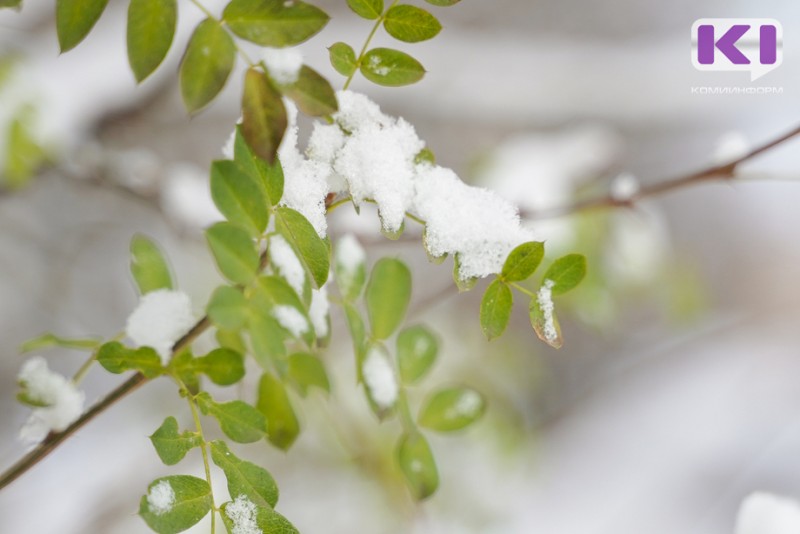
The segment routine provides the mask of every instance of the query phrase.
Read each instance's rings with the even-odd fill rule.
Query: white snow
[[[159,516],[171,511],[175,503],[175,494],[173,489],[167,480],[163,480],[149,489],[147,497],[148,507],[151,512]]]
[[[465,390],[459,398],[454,406],[455,414],[464,417],[475,417],[483,404],[483,401],[480,395],[476,392],[472,390]]]
[[[362,371],[363,377],[372,399],[380,408],[385,409],[392,407],[396,401],[399,390],[397,381],[393,370],[386,355],[378,347],[372,347],[369,352],[363,364]]]
[[[225,507],[225,513],[232,523],[231,534],[262,534],[262,530],[257,525],[257,506],[244,495],[238,495],[236,499],[229,503]]]
[[[614,200],[622,202],[631,200],[640,190],[640,185],[638,180],[635,175],[626,172],[620,174],[615,177],[611,184],[610,191],[610,195]]]
[[[366,254],[363,248],[354,234],[348,233],[339,238],[336,242],[335,251],[335,260],[341,271],[349,274],[354,272],[361,266],[365,264],[366,258]]]
[[[277,305],[272,310],[272,314],[281,326],[287,330],[295,337],[299,337],[303,334],[308,331],[308,322],[299,310],[292,306],[284,305]]]
[[[543,314],[544,324],[543,334],[548,342],[553,342],[557,340],[558,334],[555,324],[554,315],[554,304],[552,300],[552,289],[555,284],[552,280],[546,278],[537,293],[537,302]]]
[[[273,267],[275,267],[279,273],[296,292],[298,296],[302,297],[306,277],[304,269],[300,261],[287,241],[281,235],[273,235],[269,241],[269,254]]]
[[[187,294],[180,291],[161,289],[143,295],[138,306],[128,318],[126,329],[127,336],[138,345],[152,347],[161,357],[164,364],[169,362],[172,346],[196,323],[191,308],[191,301]]]
[[[764,492],[756,492],[745,498],[740,507],[736,521],[735,534],[800,534],[800,504],[793,499]]]
[[[413,212],[426,221],[427,242],[430,254],[436,257],[446,254],[458,254],[460,261],[460,277],[464,279],[486,276],[500,272],[507,256],[516,246],[533,239],[532,233],[520,227],[520,219],[516,208],[494,192],[481,188],[469,186],[461,181],[451,169],[435,166],[425,165],[419,167],[420,172],[416,184]]]
[[[303,64],[303,54],[296,48],[262,48],[264,62],[265,62],[270,76],[278,85],[290,85],[296,82]]]
[[[297,107],[290,101],[284,100],[289,117],[289,123],[278,154],[284,173],[284,190],[281,204],[296,210],[308,219],[320,237],[326,237],[327,227],[325,201],[328,191],[328,176],[330,172],[330,165],[325,162],[306,158],[302,155],[297,147],[298,139],[297,114]]]
[[[316,334],[317,338],[325,338],[328,334],[328,317],[330,306],[326,285],[317,290],[312,291],[312,297],[309,309],[309,316]]]
[[[38,442],[45,438],[50,431],[61,432],[79,418],[83,412],[85,396],[83,392],[77,389],[74,383],[63,376],[49,370],[46,360],[41,357],[35,356],[28,359],[23,365],[18,376],[19,383],[25,388],[26,394],[33,400],[47,406],[34,408],[28,420],[20,431],[20,439],[29,442]]]
[[[235,127],[227,139],[221,150],[224,157],[229,160],[233,160],[235,155],[235,141],[237,132]]]

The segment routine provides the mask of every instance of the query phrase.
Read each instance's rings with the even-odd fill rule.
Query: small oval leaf
[[[418,433],[401,435],[397,450],[399,464],[408,485],[414,497],[418,500],[422,500],[432,495],[438,487],[439,477],[434,457],[427,441],[422,434]]]
[[[368,315],[373,337],[380,340],[388,338],[399,326],[403,321],[410,301],[412,281],[410,272],[407,266],[399,260],[390,258],[383,258],[377,262],[373,268],[366,290],[365,297]]]
[[[351,46],[342,42],[336,42],[328,49],[331,64],[338,73],[344,76],[351,76],[355,71],[357,67],[357,60],[355,52]]]
[[[314,281],[314,289],[318,289],[324,285],[327,280],[330,268],[329,250],[325,242],[321,239],[312,225],[302,214],[288,207],[279,207],[276,211],[276,228],[291,246],[304,268],[310,279]]]
[[[244,89],[242,100],[242,121],[241,128],[242,134],[253,153],[268,163],[273,164],[276,160],[277,151],[282,140],[288,124],[288,119],[286,109],[280,94],[265,73],[254,68],[250,68],[245,74]]]
[[[330,393],[330,384],[326,370],[321,360],[317,357],[311,354],[303,353],[297,353],[290,356],[288,360],[288,371],[289,375],[300,391],[302,395],[306,395],[311,387],[316,387],[326,392]]]
[[[248,303],[241,291],[229,286],[220,286],[212,294],[207,307],[207,314],[213,323],[225,330],[232,331],[237,331],[243,328],[246,324],[248,313]]]
[[[410,385],[417,382],[430,371],[436,359],[438,351],[438,338],[426,326],[419,325],[404,329],[397,336],[397,354],[400,377],[403,382]]]
[[[388,11],[384,20],[384,26],[386,30],[392,37],[405,42],[414,43],[432,39],[441,31],[442,27],[437,18],[427,11],[418,7],[411,5],[395,5]]]
[[[235,161],[223,160],[213,162],[211,167],[210,182],[212,199],[222,214],[231,222],[249,230],[253,236],[258,236],[265,231],[269,218],[268,201],[265,194],[263,184],[250,174],[246,173]]]
[[[214,463],[224,471],[226,477],[229,494],[234,499],[240,495],[244,495],[251,501],[256,504],[267,507],[275,507],[279,497],[279,491],[276,482],[267,470],[255,464],[245,460],[241,460],[232,453],[225,442],[217,440],[210,443],[211,456]]]
[[[131,370],[139,372],[147,378],[153,378],[160,375],[164,370],[160,356],[155,350],[149,347],[142,347],[135,349],[128,348],[118,342],[108,342],[100,347],[97,356],[97,361],[108,371],[115,374],[119,374]]]
[[[180,434],[177,420],[171,416],[166,418],[162,424],[150,437],[150,439],[158,455],[164,464],[169,465],[174,465],[180,462],[192,448],[200,446],[202,441],[199,435],[195,432],[186,431]]]
[[[160,289],[173,289],[174,285],[168,264],[157,245],[147,237],[138,234],[133,237],[130,245],[131,259],[130,270],[141,295]]]
[[[511,290],[505,283],[496,278],[487,288],[482,300],[480,310],[480,321],[482,330],[489,341],[502,335],[508,324],[511,313],[513,301],[513,296]]]
[[[56,26],[61,52],[65,52],[73,48],[87,36],[103,12],[109,0],[56,0]]]
[[[544,243],[540,242],[527,242],[518,246],[510,253],[505,262],[500,275],[503,280],[510,282],[523,281],[530,277],[536,270],[540,264],[544,256]]]
[[[470,425],[482,416],[487,406],[482,395],[469,388],[451,388],[439,391],[425,401],[420,411],[418,419],[420,425],[430,429],[442,432],[449,432],[462,429]]]
[[[301,112],[312,117],[320,117],[332,115],[339,109],[334,90],[326,79],[308,66],[303,65],[299,72],[297,81],[287,87],[283,88],[283,93],[296,103]]]
[[[377,84],[391,87],[402,86],[412,84],[422,79],[425,73],[425,69],[416,59],[405,53],[397,50],[386,48],[375,48],[366,53],[360,65],[360,69],[365,78]]]
[[[219,423],[221,430],[232,440],[238,443],[250,443],[262,439],[266,433],[266,421],[260,411],[245,402],[236,400],[218,404],[207,392],[202,392],[196,397],[196,401],[203,414],[213,416]]]
[[[271,443],[282,450],[288,450],[296,439],[300,431],[299,423],[286,391],[282,382],[270,373],[264,373],[259,383],[257,407],[266,418],[268,438]]]
[[[196,112],[208,105],[218,94],[224,86],[234,65],[236,57],[236,47],[230,35],[214,20],[206,19],[198,25],[190,39],[180,67],[180,79],[181,93],[185,106],[190,113]]]
[[[175,31],[177,19],[177,0],[130,0],[127,22],[127,49],[129,62],[137,82],[143,81],[162,63],[172,43]]]
[[[552,294],[557,295],[563,294],[573,289],[582,281],[586,274],[586,259],[583,255],[577,254],[570,254],[557,259],[546,272],[543,279],[553,281]]]
[[[194,364],[197,370],[208,376],[211,381],[216,384],[222,386],[226,386],[234,384],[240,381],[245,376],[244,358],[240,353],[230,349],[222,348],[217,348],[206,355],[196,359]]]
[[[212,506],[212,497],[210,487],[206,481],[193,476],[183,475],[176,475],[159,478],[152,482],[148,488],[148,494],[143,496],[140,502],[139,514],[145,521],[151,529],[160,534],[172,534],[184,531],[197,523],[208,514]]]
[[[381,16],[383,12],[383,0],[347,0],[347,4],[353,12],[362,17],[369,20],[374,20]]]
[[[287,2],[280,0],[232,0],[223,11],[223,19],[234,34],[242,38],[263,46],[276,47],[294,46],[305,41],[323,29],[329,20],[329,16],[319,8],[298,0]]]
[[[231,223],[221,222],[213,225],[206,232],[206,237],[219,269],[224,276],[233,282],[243,284],[247,284],[255,278],[259,264],[259,257],[253,241],[247,231]]]

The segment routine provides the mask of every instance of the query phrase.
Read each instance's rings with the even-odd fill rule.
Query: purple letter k
[[[738,40],[750,29],[750,25],[733,25],[728,30],[719,40],[715,42],[714,37],[714,27],[711,25],[700,25],[698,28],[698,62],[701,64],[714,64],[714,51],[716,47],[734,64],[750,64],[748,58],[737,49],[735,45]]]

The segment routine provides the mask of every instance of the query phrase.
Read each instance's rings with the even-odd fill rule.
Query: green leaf
[[[430,4],[437,6],[452,6],[456,4],[462,0],[424,0]]]
[[[365,354],[366,329],[362,318],[357,308],[351,303],[345,302],[343,307],[345,312],[346,321],[349,329],[353,345],[353,350],[356,357],[357,365],[357,380],[360,384],[362,380],[361,368]]]
[[[257,441],[264,437],[266,433],[266,421],[260,411],[245,402],[237,400],[221,403],[215,402],[207,392],[201,392],[196,398],[198,405],[203,413],[214,417],[219,423],[221,430],[232,440],[239,443],[249,443]]]
[[[297,0],[286,2],[282,0],[232,0],[223,11],[224,20],[233,33],[242,38],[263,46],[276,47],[294,46],[303,42],[319,32],[327,24],[329,17],[324,11],[308,3]]]
[[[502,335],[508,324],[512,308],[513,300],[513,296],[510,289],[505,283],[497,279],[488,286],[481,303],[480,312],[480,321],[483,332],[489,341]]]
[[[404,319],[411,295],[411,274],[407,266],[399,260],[390,258],[383,258],[377,262],[373,268],[366,290],[365,300],[372,334],[375,339],[386,339],[397,329]]]
[[[100,346],[103,340],[98,339],[70,339],[61,337],[51,333],[46,333],[27,341],[22,344],[19,349],[19,353],[27,353],[50,347],[57,347],[80,350],[93,350]]]
[[[300,111],[309,116],[316,117],[330,116],[339,109],[334,90],[326,79],[308,66],[303,65],[300,70],[297,81],[283,89],[284,94],[293,100],[297,105]]]
[[[229,330],[218,328],[215,335],[216,340],[222,348],[228,348],[236,351],[242,354],[246,354],[248,351],[243,339],[242,334],[238,331]]]
[[[267,508],[254,502],[256,509],[253,519],[258,530],[256,531],[266,534],[299,534],[298,530],[283,516],[270,508]],[[234,523],[228,515],[227,512],[228,507],[235,503],[227,502],[222,505],[220,510],[222,518],[228,532],[234,534],[238,532],[234,527]]]
[[[518,246],[510,253],[505,262],[500,275],[503,280],[509,282],[523,281],[530,277],[536,270],[540,264],[544,256],[544,243],[540,242],[527,242]]]
[[[206,355],[195,360],[196,369],[209,377],[212,382],[221,386],[226,386],[234,384],[240,381],[245,376],[244,358],[240,353],[230,349],[222,348],[217,348]]]
[[[438,339],[426,326],[418,325],[401,330],[397,338],[397,354],[400,377],[403,383],[410,385],[416,383],[430,370],[436,359],[438,351]]]
[[[138,234],[133,237],[130,245],[131,259],[130,270],[141,295],[160,289],[173,289],[174,285],[168,264],[158,247],[153,241],[142,235]]]
[[[276,229],[284,237],[294,250],[310,279],[314,281],[314,288],[318,289],[324,285],[327,280],[330,267],[329,249],[311,224],[302,214],[288,207],[279,207],[276,211]]]
[[[267,313],[253,313],[250,318],[248,326],[254,354],[256,360],[262,368],[267,369],[271,368],[271,364],[283,357],[286,353],[284,342],[288,335],[285,331],[272,316]]]
[[[225,222],[213,224],[206,232],[206,237],[217,264],[222,274],[234,283],[247,284],[255,278],[259,265],[259,257],[253,241],[247,231],[235,225]]]
[[[269,218],[268,201],[265,194],[263,184],[251,175],[242,170],[240,166],[232,160],[213,161],[211,168],[210,183],[212,197],[220,212],[231,222],[249,230],[253,236],[259,236],[265,231]]]
[[[365,78],[379,85],[394,87],[412,84],[423,78],[425,70],[419,62],[408,54],[397,50],[386,48],[375,48],[366,53],[360,65],[360,69]]]
[[[0,152],[5,152],[5,162],[0,164],[0,184],[10,189],[18,189],[28,184],[42,166],[47,163],[49,157],[45,149],[39,142],[40,132],[36,131],[37,119],[40,115],[32,105],[25,104],[21,106],[13,116],[7,126],[5,134],[5,146],[0,145]]]
[[[258,279],[258,283],[250,297],[250,302],[255,312],[266,317],[277,319],[274,315],[276,306],[287,306],[295,309],[306,322],[306,331],[300,336],[309,346],[313,345],[315,338],[313,327],[304,305],[295,291],[284,278],[277,276],[263,276]]]
[[[244,295],[238,290],[229,286],[219,286],[212,294],[207,307],[207,313],[212,322],[217,326],[225,330],[233,331],[237,331],[243,328],[246,324],[248,313],[248,304]]]
[[[56,0],[56,26],[61,52],[65,52],[73,48],[87,36],[103,12],[109,0]]]
[[[244,89],[242,99],[242,117],[241,131],[251,150],[260,158],[271,164],[276,161],[276,155],[288,124],[288,120],[286,110],[280,94],[264,72],[251,67],[245,74]]]
[[[242,133],[241,125],[237,125],[234,146],[234,159],[239,166],[252,177],[261,181],[266,196],[271,205],[274,206],[278,204],[282,198],[284,185],[284,178],[282,166],[277,158],[273,164],[269,164],[261,158],[256,157],[248,145]]]
[[[552,290],[552,295],[559,295],[567,292],[573,289],[582,281],[586,274],[586,258],[579,254],[570,254],[557,259],[546,272],[543,278],[545,280],[552,280],[554,283]]]
[[[166,418],[162,424],[150,437],[150,439],[158,455],[164,464],[169,465],[174,465],[180,462],[191,449],[200,446],[202,442],[201,437],[195,432],[186,431],[180,434],[177,420],[171,416]]]
[[[186,388],[188,393],[195,395],[200,391],[200,383],[197,369],[196,368],[196,360],[190,349],[186,348],[173,356],[168,365],[168,371],[176,374]]]
[[[339,291],[345,301],[352,302],[358,299],[363,289],[366,282],[366,263],[363,257],[363,251],[354,236],[345,236],[341,241],[337,242],[334,265],[334,272]]]
[[[184,531],[197,523],[208,514],[212,506],[212,498],[211,489],[206,481],[193,476],[183,475],[174,475],[157,479],[148,486],[148,494],[141,497],[139,513],[151,529],[160,534],[172,534]],[[150,505],[149,496],[157,503],[170,491],[174,497],[171,506],[158,507]]]
[[[422,500],[432,495],[438,487],[439,477],[434,457],[428,443],[422,434],[416,432],[411,434],[405,434],[400,438],[397,451],[399,464],[410,490],[416,499]]]
[[[138,371],[147,378],[153,378],[163,373],[163,368],[160,356],[151,347],[141,347],[137,349],[132,349],[127,347],[116,341],[103,344],[98,351],[97,357],[97,361],[108,371],[115,374],[119,374],[131,370]]]
[[[531,324],[538,338],[553,348],[560,349],[563,345],[563,338],[561,332],[561,328],[555,311],[551,311],[551,318],[552,322],[548,326],[548,321],[543,310],[542,310],[537,298],[533,298],[530,303],[529,308],[529,315]]]
[[[452,388],[439,391],[425,401],[420,411],[418,419],[420,425],[430,429],[442,432],[450,432],[465,428],[481,417],[485,411],[486,404],[482,395],[469,388]]]
[[[330,385],[327,373],[323,364],[320,359],[311,354],[305,353],[296,353],[288,357],[288,372],[290,377],[298,387],[301,393],[305,396],[311,387],[316,387],[326,392],[330,393]]]
[[[436,165],[436,158],[434,153],[431,149],[426,147],[421,150],[415,157],[415,162],[417,165],[426,163],[432,165]]]
[[[175,31],[177,19],[177,0],[130,0],[127,23],[127,49],[129,62],[137,82],[141,82],[151,74],[163,61],[172,43]]]
[[[366,19],[374,20],[382,15],[384,6],[383,4],[383,0],[347,0],[347,3],[353,12]]]
[[[0,8],[15,8],[19,9],[21,6],[21,1],[23,0],[0,0]]]
[[[226,477],[229,494],[233,500],[240,495],[245,495],[252,503],[268,508],[276,506],[279,496],[278,486],[269,472],[265,469],[255,464],[245,460],[241,460],[232,453],[225,442],[217,440],[210,443],[211,456],[214,463],[224,471]]]
[[[229,34],[215,21],[207,18],[198,25],[190,39],[180,67],[180,81],[182,98],[189,113],[193,113],[205,107],[217,96],[224,86],[234,65],[236,57],[236,46]]]
[[[357,67],[357,60],[355,52],[351,46],[342,42],[336,42],[329,49],[330,62],[336,71],[344,76],[351,76],[355,71]]]
[[[282,382],[270,373],[263,373],[259,385],[257,407],[266,418],[268,440],[277,447],[283,450],[288,450],[296,439],[300,431],[299,423],[284,386]]]
[[[439,21],[432,14],[425,10],[411,5],[396,5],[388,11],[384,21],[384,26],[386,30],[392,37],[405,42],[414,43],[432,39],[441,31],[442,27]]]

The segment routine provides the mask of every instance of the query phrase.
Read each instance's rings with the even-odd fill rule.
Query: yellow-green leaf
[[[248,303],[241,291],[229,286],[219,286],[212,294],[207,307],[207,314],[213,323],[225,330],[232,331],[238,331],[246,325],[248,314]]]
[[[508,324],[512,308],[513,300],[513,296],[511,290],[505,283],[497,279],[488,286],[481,303],[480,312],[480,319],[481,327],[488,340],[494,339],[502,335]]]
[[[425,10],[412,5],[395,5],[388,11],[384,20],[384,27],[389,34],[399,40],[412,43],[420,42],[434,38],[442,29],[441,23],[432,14]]]
[[[241,128],[242,134],[253,153],[270,164],[275,162],[278,149],[288,124],[287,113],[280,94],[264,72],[251,67],[245,74],[244,89],[242,99],[242,121]]]
[[[365,298],[369,320],[373,337],[380,340],[388,338],[399,326],[404,319],[410,301],[412,281],[410,271],[406,265],[399,260],[391,258],[383,258],[377,262],[373,268],[366,290]]]
[[[469,388],[459,388],[445,389],[437,392],[425,401],[420,411],[418,421],[421,426],[441,432],[450,432],[465,428],[480,418],[485,411],[486,405],[484,398],[481,394]]]
[[[281,0],[232,0],[223,11],[223,18],[228,26],[237,36],[263,46],[276,47],[294,46],[308,39],[320,31],[328,22],[329,16],[319,8],[299,0],[288,2]]]
[[[360,65],[360,69],[365,78],[379,85],[394,87],[412,84],[422,79],[425,73],[424,67],[413,57],[403,52],[387,48],[375,48],[366,53]]]
[[[61,52],[65,52],[73,48],[82,41],[91,30],[103,12],[109,0],[56,0],[56,26]]]
[[[310,279],[314,281],[314,288],[318,289],[324,285],[327,280],[330,268],[330,256],[328,247],[311,224],[302,214],[288,207],[279,207],[276,211],[276,228],[292,247]]]
[[[129,62],[137,82],[141,82],[151,74],[163,61],[172,43],[177,21],[177,0],[131,0],[128,11],[127,28],[127,49]]]
[[[174,285],[169,267],[158,246],[151,239],[137,233],[133,238],[130,245],[131,259],[130,269],[141,295],[160,289],[173,289]]]
[[[540,264],[544,256],[544,243],[540,242],[527,242],[518,246],[510,253],[505,262],[500,275],[502,279],[508,282],[513,282],[525,280],[531,276],[536,270]]]
[[[283,383],[276,377],[269,373],[263,373],[259,385],[257,406],[266,419],[268,439],[274,445],[283,450],[288,450],[294,442],[299,434],[300,430],[299,422],[290,401]]]
[[[202,441],[198,433],[186,431],[180,434],[177,420],[171,416],[166,418],[162,424],[150,437],[150,439],[158,455],[164,464],[169,465],[174,465],[180,462],[192,448],[200,446]]]
[[[422,434],[416,432],[409,434],[404,434],[399,441],[397,451],[399,464],[411,492],[416,499],[422,500],[432,495],[438,487],[439,477],[434,457],[427,441]]]
[[[397,354],[399,371],[401,379],[405,384],[414,384],[430,371],[436,359],[438,351],[438,338],[426,326],[419,325],[404,329],[397,336]]]
[[[240,459],[232,453],[225,442],[216,440],[210,443],[211,456],[214,463],[224,471],[226,477],[229,494],[234,499],[240,495],[244,495],[255,504],[266,507],[275,507],[279,497],[279,491],[276,482],[267,470],[251,462]]]
[[[579,254],[570,254],[556,260],[546,272],[543,278],[545,280],[552,280],[553,284],[552,291],[552,295],[559,295],[567,292],[574,288],[582,281],[586,274],[586,258]]]
[[[351,46],[342,42],[336,42],[328,49],[330,61],[335,70],[344,76],[349,76],[353,74],[357,67],[357,60],[355,52]]]
[[[311,387],[316,387],[326,392],[330,392],[330,385],[327,373],[321,360],[312,354],[304,353],[296,353],[288,357],[288,372],[294,383],[296,384],[302,395],[306,395],[308,391]]]
[[[303,65],[300,70],[296,82],[283,88],[283,93],[294,101],[302,112],[309,116],[315,117],[330,116],[339,109],[334,90],[326,79],[308,66]]]
[[[193,476],[183,475],[174,475],[157,479],[149,485],[147,495],[142,496],[140,503],[139,514],[151,529],[160,534],[174,534],[184,531],[199,522],[211,509],[213,500],[210,487],[206,481]]]
[[[99,348],[97,358],[98,363],[111,373],[118,374],[131,370],[138,371],[148,378],[153,378],[162,374],[163,370],[161,358],[155,350],[149,347],[141,347],[137,349],[132,349],[125,346],[118,342],[108,342]]]
[[[197,403],[203,414],[213,416],[218,422],[224,434],[237,443],[249,443],[257,441],[264,437],[266,433],[266,422],[261,412],[246,402],[236,400],[217,404],[207,392],[201,392],[196,398]]]
[[[348,5],[354,13],[366,19],[373,20],[381,16],[384,7],[383,0],[347,0]]]
[[[246,172],[234,161],[222,160],[213,162],[211,167],[210,184],[212,198],[220,211],[229,221],[249,230],[255,236],[259,236],[265,231],[269,218],[268,202],[263,185],[257,178]]]
[[[259,264],[259,257],[252,239],[245,229],[226,222],[213,224],[206,232],[206,237],[217,264],[222,274],[234,283],[247,284],[255,278]]]
[[[206,19],[199,24],[190,38],[180,69],[180,79],[181,93],[185,106],[190,113],[194,113],[207,105],[217,96],[224,86],[234,65],[236,57],[236,47],[230,35],[221,27],[219,23],[211,19]]]

